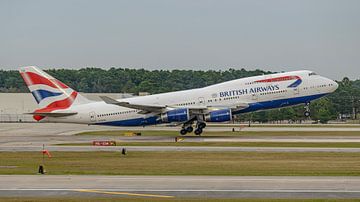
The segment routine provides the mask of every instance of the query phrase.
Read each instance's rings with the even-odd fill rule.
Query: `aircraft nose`
[[[336,90],[339,86],[337,82],[332,80],[331,81],[331,90],[332,92],[336,91]]]

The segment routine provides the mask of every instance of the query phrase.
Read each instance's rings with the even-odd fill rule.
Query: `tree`
[[[330,98],[323,98],[319,100],[313,103],[312,102],[311,108],[312,114],[311,118],[314,120],[318,120],[322,123],[327,123],[329,120],[338,118],[332,102],[328,99]]]
[[[318,110],[318,114],[317,115],[320,122],[320,123],[325,124],[330,120],[331,120],[331,114],[329,110],[325,108],[321,108]]]

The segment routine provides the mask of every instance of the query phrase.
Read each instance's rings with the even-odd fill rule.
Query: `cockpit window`
[[[310,72],[312,73],[309,73],[309,76],[318,75],[314,72]]]

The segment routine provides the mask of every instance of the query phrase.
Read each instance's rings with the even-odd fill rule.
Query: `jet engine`
[[[212,111],[206,115],[205,116],[205,121],[210,122],[224,122],[232,120],[232,116],[231,109],[222,109],[218,110]]]
[[[189,111],[189,109],[185,108],[178,108],[180,109],[175,109],[165,112],[167,113],[162,113],[160,116],[162,122],[183,122],[189,120],[190,116]]]

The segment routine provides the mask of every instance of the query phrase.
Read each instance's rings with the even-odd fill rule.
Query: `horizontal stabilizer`
[[[69,116],[77,114],[77,112],[34,112],[32,113],[25,113],[27,114],[36,115],[46,117],[62,117]]]

